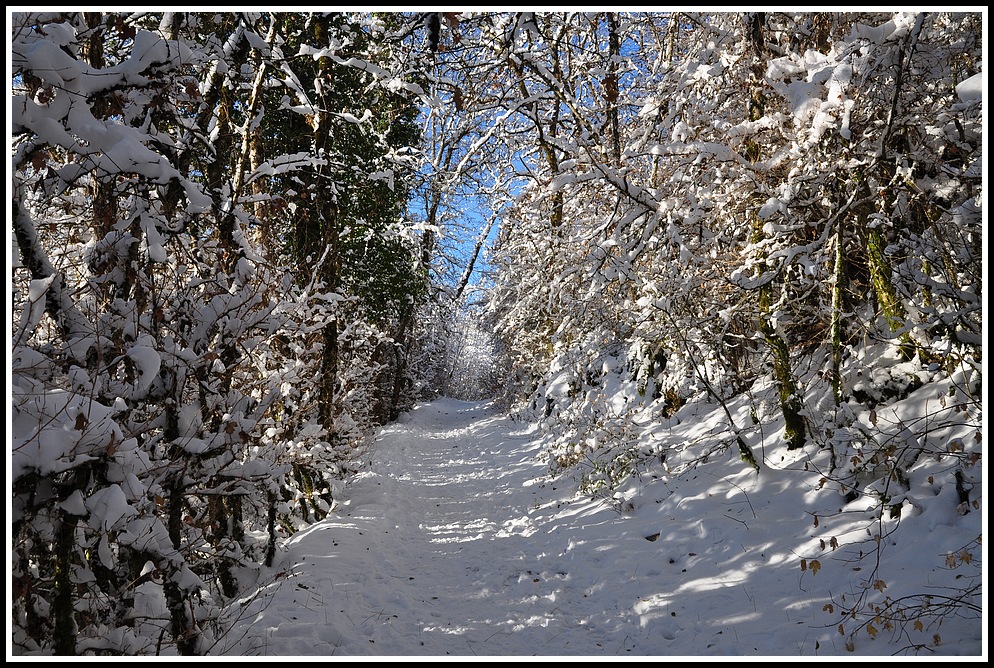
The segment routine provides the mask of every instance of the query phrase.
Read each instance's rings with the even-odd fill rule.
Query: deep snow
[[[550,479],[537,428],[495,411],[489,404],[443,399],[419,407],[379,432],[369,468],[345,487],[340,508],[324,520],[295,534],[261,590],[233,607],[241,619],[213,651],[228,656],[375,657],[517,656],[852,657],[839,623],[855,626],[866,620],[841,620],[832,596],[857,595],[871,572],[892,598],[926,591],[939,594],[947,584],[979,577],[980,555],[951,569],[941,545],[975,538],[980,512],[964,515],[923,504],[905,521],[917,523],[918,532],[887,532],[878,571],[868,536],[875,525],[862,508],[824,508],[825,496],[806,486],[797,472],[765,467],[758,476],[734,456],[675,478],[653,476],[634,480],[622,505],[580,496],[571,478]],[[920,656],[986,658],[986,631],[980,618],[947,618],[939,627],[923,616],[923,628],[877,620],[872,636],[865,626],[852,640],[855,655],[899,654],[912,641],[930,645]],[[684,414],[684,425],[695,424],[694,415]],[[713,418],[701,413],[696,428]],[[838,545],[818,550],[819,540]],[[934,547],[919,538],[935,535]]]

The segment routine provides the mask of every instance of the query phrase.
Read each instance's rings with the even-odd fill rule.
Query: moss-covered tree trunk
[[[791,362],[788,344],[776,330],[773,324],[772,308],[774,300],[774,283],[768,280],[760,287],[758,299],[759,315],[759,329],[771,353],[773,373],[777,387],[779,403],[785,424],[784,438],[790,451],[804,446],[806,439],[805,423],[801,413],[803,406]],[[748,21],[749,37],[754,55],[754,80],[749,102],[749,119],[755,121],[761,119],[765,113],[766,98],[758,84],[761,79],[767,51],[765,41],[765,13],[757,12],[750,15]],[[754,162],[760,158],[760,145],[750,141],[746,148],[747,158]],[[753,243],[759,243],[763,237],[763,222],[756,216],[753,226]]]
[[[901,354],[906,359],[911,359],[915,352],[915,346],[907,330],[907,313],[893,283],[891,265],[886,253],[887,242],[879,227],[869,227],[866,231],[866,248],[870,274],[879,310],[883,315],[892,333],[899,337]]]
[[[772,356],[773,375],[777,386],[779,403],[785,423],[784,436],[788,449],[792,450],[802,448],[806,441],[806,432],[804,420],[801,414],[803,406],[792,368],[788,344],[777,332],[772,323],[771,304],[772,285],[767,284],[760,289],[759,302],[759,323],[761,332]]]
[[[909,359],[913,358],[916,351],[916,346],[907,329],[907,314],[893,281],[893,271],[887,253],[888,242],[879,222],[875,222],[873,198],[866,176],[862,173],[854,175],[856,181],[854,185],[859,191],[860,204],[856,206],[853,221],[856,230],[861,236],[862,243],[866,251],[867,267],[875,295],[878,312],[884,316],[891,334],[898,336],[902,357]]]

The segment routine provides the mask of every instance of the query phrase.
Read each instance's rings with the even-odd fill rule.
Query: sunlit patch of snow
[[[521,517],[516,519],[512,519],[505,522],[502,528],[496,534],[497,537],[506,537],[514,535],[529,536],[535,533],[537,529],[530,518],[526,517]]]
[[[426,626],[422,628],[424,632],[435,632],[453,635],[462,635],[472,631],[472,627],[462,626]]]
[[[484,539],[489,537],[487,534],[479,533],[474,535],[467,534],[458,536],[444,537],[435,537],[430,539],[430,542],[435,543],[455,543],[470,542]]]
[[[476,541],[492,537],[497,525],[485,520],[477,520],[469,522],[433,525],[420,525],[422,529],[431,535],[430,542],[435,543],[456,543]]]
[[[517,632],[532,626],[547,627],[553,618],[547,615],[543,616],[537,615],[533,615],[527,619],[514,625],[512,628],[512,632]]]

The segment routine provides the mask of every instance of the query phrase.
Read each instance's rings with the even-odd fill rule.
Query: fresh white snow
[[[537,428],[496,411],[489,403],[442,399],[419,407],[379,432],[370,466],[342,491],[340,507],[325,519],[293,535],[276,568],[264,576],[261,589],[231,607],[239,622],[212,650],[223,656],[289,657],[573,657],[726,656],[730,657],[849,656],[834,597],[857,595],[868,577],[876,578],[897,597],[925,588],[936,594],[954,577],[978,577],[979,560],[950,569],[939,546],[975,538],[980,513],[959,515],[945,485],[903,520],[919,528],[902,534],[885,528],[879,571],[868,535],[878,528],[864,504],[825,506],[825,494],[803,484],[804,472],[765,466],[758,475],[731,454],[679,477],[636,477],[622,499],[596,501],[578,494],[572,478],[549,479]],[[855,635],[854,655],[898,654],[912,640],[933,645],[921,655],[980,656],[982,620],[949,618],[937,627],[924,617],[922,628],[876,625]],[[705,428],[717,418],[691,406],[681,413],[687,431]],[[847,620],[847,633],[865,620]],[[915,539],[935,535],[934,546]]]

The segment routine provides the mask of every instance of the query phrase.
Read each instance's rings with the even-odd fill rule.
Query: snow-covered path
[[[381,472],[368,497],[355,498],[351,518],[375,533],[372,539],[383,552],[357,572],[355,592],[362,602],[351,610],[368,610],[369,617],[351,622],[365,625],[370,654],[385,651],[407,654],[499,654],[506,646],[501,640],[514,632],[516,645],[540,646],[579,625],[574,615],[557,607],[563,573],[531,551],[527,536],[533,532],[528,516],[529,509],[542,503],[541,484],[531,482],[543,472],[527,435],[516,435],[503,416],[480,419],[481,406],[447,402],[423,408],[408,428],[385,432],[379,439],[376,466]]]
[[[575,480],[548,478],[536,431],[492,410],[488,404],[442,399],[419,407],[379,433],[370,467],[340,494],[343,505],[325,519],[293,535],[272,583],[250,602],[236,606],[240,620],[211,653],[248,656],[665,656],[850,656],[831,597],[858,589],[870,560],[867,515],[852,504],[846,513],[810,490],[818,485],[818,474],[767,466],[758,477],[730,451],[684,479],[640,479],[626,511],[576,494]],[[953,582],[939,555],[894,536],[887,551],[888,592],[913,593]],[[980,620],[966,619],[920,630],[926,639],[941,631],[942,643],[932,649],[948,656],[978,651]],[[944,505],[905,520],[952,532],[943,542],[966,545],[977,529]],[[909,640],[901,625],[873,636],[859,635],[856,655],[902,653]],[[689,408],[672,436],[684,438],[712,419]],[[824,555],[818,574],[799,565],[805,555]],[[837,535],[841,544],[819,551],[819,543]]]
[[[417,409],[402,423],[385,428],[378,439],[371,471],[361,476],[348,490],[349,507],[296,535],[291,543],[294,575],[279,583],[280,591],[240,645],[257,644],[264,655],[330,655],[343,654],[410,655],[593,654],[631,651],[632,640],[617,636],[618,622],[596,624],[584,600],[598,582],[578,582],[570,576],[568,532],[556,539],[557,527],[546,527],[539,545],[558,544],[556,554],[535,550],[533,512],[564,494],[542,480],[545,470],[531,436],[504,416],[490,414],[486,404],[443,400]],[[601,514],[607,509],[590,502],[576,508],[578,513]]]

